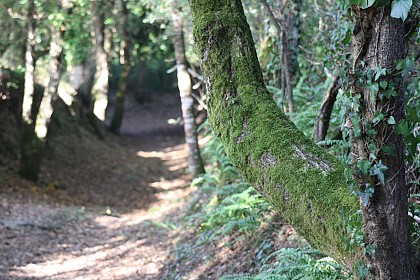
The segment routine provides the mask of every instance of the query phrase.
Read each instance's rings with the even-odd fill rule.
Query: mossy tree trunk
[[[369,166],[374,175],[370,175],[361,168],[355,172],[355,179],[361,187],[362,192],[374,192],[368,203],[361,201],[363,230],[365,238],[365,244],[375,249],[374,253],[365,255],[369,266],[372,279],[420,279],[419,269],[419,261],[414,258],[408,223],[408,188],[405,182],[404,153],[402,136],[395,133],[394,128],[404,117],[404,93],[401,74],[395,68],[396,61],[404,58],[405,51],[404,38],[405,34],[404,25],[401,19],[392,18],[390,14],[390,6],[377,8],[373,7],[364,10],[353,6],[353,19],[355,26],[352,39],[355,76],[352,93],[353,97],[357,100],[359,110],[352,112],[354,116],[358,116],[352,127],[352,148],[353,160],[359,166]]]
[[[188,157],[189,171],[194,178],[205,172],[198,144],[197,128],[194,111],[194,101],[192,95],[192,87],[191,78],[187,70],[187,61],[185,55],[183,24],[182,16],[176,1],[174,2],[172,18],[173,42],[175,52],[177,68],[177,74],[178,86],[180,94],[184,124],[185,140],[188,147]]]
[[[124,0],[119,0],[120,10],[120,50],[120,73],[118,82],[114,112],[109,129],[114,133],[119,133],[123,118],[125,106],[126,81],[129,74],[130,66],[130,50],[128,44],[127,32],[128,10],[126,4]]]
[[[217,136],[221,138],[229,157],[240,173],[253,184],[255,188],[265,195],[287,222],[294,226],[296,230],[314,246],[325,253],[350,266],[360,258],[360,249],[348,250],[344,249],[343,238],[348,238],[345,227],[347,219],[356,212],[358,205],[357,198],[351,194],[347,187],[342,164],[303,135],[281,111],[276,105],[264,84],[251,33],[244,14],[240,0],[189,0],[193,15],[194,35],[200,57],[209,98],[208,106],[211,125]]]
[[[22,117],[23,123],[22,132],[21,147],[20,174],[23,178],[35,181],[37,180],[40,168],[39,160],[40,152],[40,144],[35,132],[35,124],[37,112],[37,108],[34,108],[34,92],[35,88],[34,75],[35,68],[34,49],[36,41],[35,40],[35,15],[36,13],[34,0],[28,0],[27,25],[28,31],[27,35],[25,57],[25,71],[24,94],[22,109]]]

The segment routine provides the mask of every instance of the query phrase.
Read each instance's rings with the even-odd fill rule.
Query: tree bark
[[[194,36],[201,59],[201,63],[209,99],[208,106],[211,125],[217,136],[221,138],[228,156],[238,170],[259,191],[265,195],[286,221],[290,224],[315,247],[351,267],[360,257],[360,249],[345,250],[342,238],[347,239],[346,222],[358,207],[357,198],[351,194],[346,184],[341,163],[303,135],[283,113],[279,110],[265,86],[256,54],[252,37],[240,0],[215,0],[210,2],[205,0],[189,0],[193,16]]]
[[[119,133],[123,118],[124,114],[125,106],[125,96],[127,83],[126,82],[127,78],[129,74],[130,66],[130,56],[129,54],[130,50],[128,45],[127,30],[128,12],[126,4],[124,0],[119,0],[121,10],[120,27],[120,73],[117,90],[116,97],[114,113],[112,119],[111,123],[109,128],[111,132],[115,133]]]
[[[59,27],[51,26],[51,33],[50,52],[49,50],[50,58],[49,71],[50,78],[43,98],[41,103],[40,114],[37,115],[36,130],[38,137],[42,138],[46,137],[49,123],[53,112],[54,104],[59,97],[58,94],[58,87],[60,82],[62,71],[62,63],[61,65],[62,57],[63,44],[64,22]],[[60,0],[57,9],[62,9],[64,8]]]
[[[93,88],[94,107],[93,108],[94,113],[101,121],[105,121],[105,117],[106,109],[108,102],[108,81],[109,77],[108,60],[107,54],[104,47],[105,40],[104,39],[104,25],[105,17],[104,4],[99,1],[92,1],[93,32],[92,30],[93,38],[93,42],[95,49],[95,61],[96,65],[95,82]]]
[[[32,113],[32,109],[34,89],[35,84],[34,79],[35,64],[34,53],[34,48],[36,43],[35,38],[35,23],[36,25],[35,16],[35,7],[34,0],[29,0],[28,3],[27,26],[28,30],[26,43],[25,60],[25,77],[24,92],[23,109],[22,113],[23,121],[29,124],[35,122],[36,117]]]
[[[188,159],[189,171],[194,178],[205,172],[198,143],[197,128],[194,111],[194,100],[192,96],[192,87],[191,78],[187,70],[187,61],[185,55],[183,24],[182,16],[177,5],[177,1],[174,2],[172,18],[173,34],[173,42],[177,67],[177,74],[178,86],[180,94],[184,124],[185,141],[186,141],[188,148]]]
[[[329,126],[332,110],[337,97],[338,91],[340,87],[338,81],[338,76],[335,76],[331,84],[328,88],[325,94],[315,122],[314,127],[312,138],[315,143],[325,140],[325,139]]]
[[[29,180],[36,181],[38,178],[40,167],[39,161],[40,153],[40,144],[35,133],[35,122],[38,109],[34,107],[34,94],[35,84],[34,80],[35,62],[34,56],[35,38],[35,7],[34,0],[28,0],[27,26],[28,30],[27,36],[25,56],[25,71],[24,94],[22,109],[22,115],[23,125],[22,130],[21,149],[20,170],[19,172],[22,177]]]
[[[374,7],[365,10],[353,8],[353,19],[355,26],[353,34],[353,51],[355,78],[352,94],[359,102],[359,110],[352,113],[358,114],[360,119],[358,126],[352,129],[352,150],[354,163],[370,162],[371,166],[375,166],[381,163],[388,168],[384,173],[385,179],[368,174],[362,175],[360,170],[355,172],[355,179],[361,187],[361,191],[365,191],[364,187],[374,188],[374,192],[368,203],[361,201],[363,231],[366,245],[375,247],[374,253],[365,255],[373,279],[420,279],[418,264],[414,257],[408,222],[408,189],[405,182],[404,157],[403,141],[401,135],[397,135],[394,130],[395,123],[399,123],[404,117],[404,93],[401,75],[395,69],[395,62],[404,58],[404,26],[401,19],[395,19],[390,16],[390,6],[378,8]],[[393,95],[387,97],[386,92],[390,90],[394,91]],[[386,69],[386,73],[377,76],[382,69]],[[377,89],[371,88],[375,83],[379,85]],[[375,119],[379,114],[383,114],[383,118]]]

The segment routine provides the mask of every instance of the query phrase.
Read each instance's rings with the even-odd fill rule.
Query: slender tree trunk
[[[265,86],[255,50],[254,44],[240,0],[215,0],[210,2],[206,0],[190,0],[193,20],[195,42],[199,51],[204,78],[209,97],[209,118],[216,135],[220,137],[228,156],[238,170],[259,191],[264,194],[286,221],[291,225],[316,248],[350,266],[359,259],[360,249],[345,250],[342,240],[348,238],[346,231],[346,222],[358,207],[357,200],[347,188],[342,164],[303,135],[283,113],[279,110]]]
[[[173,41],[175,52],[177,67],[178,88],[180,93],[184,123],[185,140],[188,147],[188,157],[189,171],[194,178],[205,172],[199,149],[197,133],[197,127],[194,113],[191,78],[187,70],[187,61],[185,55],[184,37],[182,16],[177,5],[177,1],[174,1],[173,14],[172,13],[173,33]]]
[[[94,104],[93,111],[94,113],[100,120],[105,121],[105,117],[106,109],[108,102],[108,81],[109,77],[108,60],[107,54],[104,47],[105,40],[104,39],[104,24],[105,18],[104,3],[101,3],[101,1],[92,1],[93,33],[93,41],[95,49],[95,61],[96,65],[95,82],[93,89]]]
[[[287,27],[287,23],[285,20],[276,18],[271,8],[266,0],[260,0],[266,11],[269,15],[271,21],[277,30],[280,41],[279,48],[280,61],[282,82],[281,83],[281,88],[283,99],[282,101],[283,105],[283,111],[286,112],[286,108],[285,104],[286,96],[288,101],[288,111],[292,113],[294,112],[293,91],[292,76],[290,67],[291,65],[289,57],[292,53],[288,44],[289,39],[287,36],[288,32]]]
[[[93,108],[92,91],[95,79],[95,64],[92,60],[87,60],[84,64],[84,68],[83,72],[85,73],[84,79],[81,85],[77,88],[77,93],[72,105],[75,109],[76,113],[76,116],[79,120],[81,125],[86,125],[87,123],[87,128],[91,129],[99,138],[103,138],[103,133],[100,126],[98,125],[97,118],[93,112]]]
[[[288,103],[288,107],[289,113],[293,113],[294,111],[293,91],[291,74],[290,67],[289,59],[289,55],[285,52],[290,49],[287,43],[287,39],[284,32],[282,32],[283,58],[282,56],[283,62],[283,68],[285,80],[285,86],[287,94]]]
[[[124,113],[125,105],[126,81],[129,74],[130,66],[130,61],[128,41],[127,34],[127,29],[128,11],[124,0],[120,0],[121,15],[120,34],[121,41],[120,44],[120,73],[116,95],[115,108],[111,123],[109,129],[114,133],[119,133],[120,128],[122,123]]]
[[[27,26],[28,30],[26,45],[25,60],[25,72],[24,95],[22,109],[22,117],[23,121],[21,145],[21,151],[20,174],[23,178],[35,181],[38,179],[40,167],[38,158],[40,157],[39,142],[35,133],[35,124],[37,112],[37,108],[34,108],[34,94],[35,84],[34,80],[35,62],[34,56],[35,36],[35,7],[34,0],[29,0],[28,3]]]
[[[24,92],[23,109],[22,113],[23,121],[29,124],[35,122],[36,117],[32,113],[32,109],[34,90],[35,83],[34,80],[35,63],[34,54],[34,48],[36,43],[35,38],[35,7],[34,0],[29,0],[28,5],[27,26],[28,30],[26,43],[25,60],[25,77]]]
[[[290,55],[290,62],[293,75],[292,78],[294,86],[299,78],[299,66],[298,59],[299,47],[300,25],[300,17],[302,5],[302,0],[293,0],[291,4],[289,15],[289,28],[290,28],[288,45],[291,52]]]
[[[51,29],[50,57],[49,71],[50,77],[44,96],[41,103],[41,107],[40,114],[38,114],[36,123],[37,125],[36,130],[38,137],[43,138],[47,135],[47,129],[53,112],[54,104],[58,98],[58,88],[61,77],[62,71],[62,66],[61,62],[63,46],[63,40],[64,24],[58,27],[52,26]],[[63,8],[60,1],[58,8]]]
[[[385,165],[388,169],[383,171],[385,179],[377,175],[364,175],[359,171],[355,173],[354,177],[361,187],[361,191],[373,190],[374,192],[368,203],[361,201],[365,243],[375,249],[374,253],[365,255],[369,265],[370,273],[373,279],[420,279],[418,268],[419,263],[414,257],[408,224],[408,189],[405,182],[404,157],[403,141],[401,135],[397,135],[394,130],[395,123],[399,123],[404,117],[404,93],[401,76],[395,68],[395,62],[404,58],[404,26],[401,19],[395,19],[390,16],[390,6],[380,8],[360,9],[353,9],[353,19],[355,26],[353,36],[353,54],[356,79],[353,88],[353,95],[360,103],[360,110],[352,113],[360,115],[359,127],[353,127],[352,150],[355,164],[369,163],[373,170],[377,172],[378,166]],[[371,87],[375,83],[379,86],[376,90]],[[394,91],[391,95],[387,97],[387,91]],[[380,71],[386,69],[379,77]],[[382,113],[383,118],[378,117]]]
[[[144,91],[145,87],[144,83],[146,70],[146,63],[144,59],[142,58],[141,57],[138,61],[137,81],[136,83],[137,87],[137,92],[136,97],[139,102],[142,103],[144,102]]]
[[[338,91],[339,89],[338,76],[335,76],[331,84],[328,88],[325,94],[315,122],[313,131],[312,138],[315,143],[325,140],[325,139],[329,126],[332,110],[337,97]]]

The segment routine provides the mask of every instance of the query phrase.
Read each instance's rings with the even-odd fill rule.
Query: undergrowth
[[[350,279],[349,275],[345,273],[340,265],[331,258],[325,256],[318,251],[310,248],[301,249],[281,248],[266,258],[265,258],[258,274],[254,276],[247,274],[223,276],[220,280],[287,280],[297,279],[302,280],[315,280]]]
[[[220,141],[211,131],[208,124],[206,122],[201,128],[210,139],[202,151],[204,158],[211,163],[207,173],[198,178],[193,181],[192,185],[197,186],[203,197],[200,203],[198,211],[188,216],[187,218],[191,225],[200,228],[200,238],[203,240],[208,240],[220,235],[225,235],[234,232],[240,235],[254,233],[260,226],[263,218],[272,212],[268,202],[259,194],[239,175],[225,154],[223,146]]]

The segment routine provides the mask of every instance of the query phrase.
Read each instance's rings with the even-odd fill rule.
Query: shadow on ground
[[[169,234],[175,227],[175,221],[180,215],[178,208],[190,193],[190,176],[186,175],[187,162],[182,127],[167,127],[167,117],[176,118],[180,115],[179,103],[170,101],[175,98],[171,96],[164,102],[149,103],[143,110],[136,107],[128,110],[123,132],[129,135],[118,137],[108,134],[105,142],[93,137],[74,137],[67,135],[58,135],[50,145],[51,151],[43,162],[40,183],[35,184],[19,179],[13,169],[2,169],[0,173],[0,279],[155,279],[163,265],[168,250],[172,245]],[[159,115],[161,109],[166,113]]]

